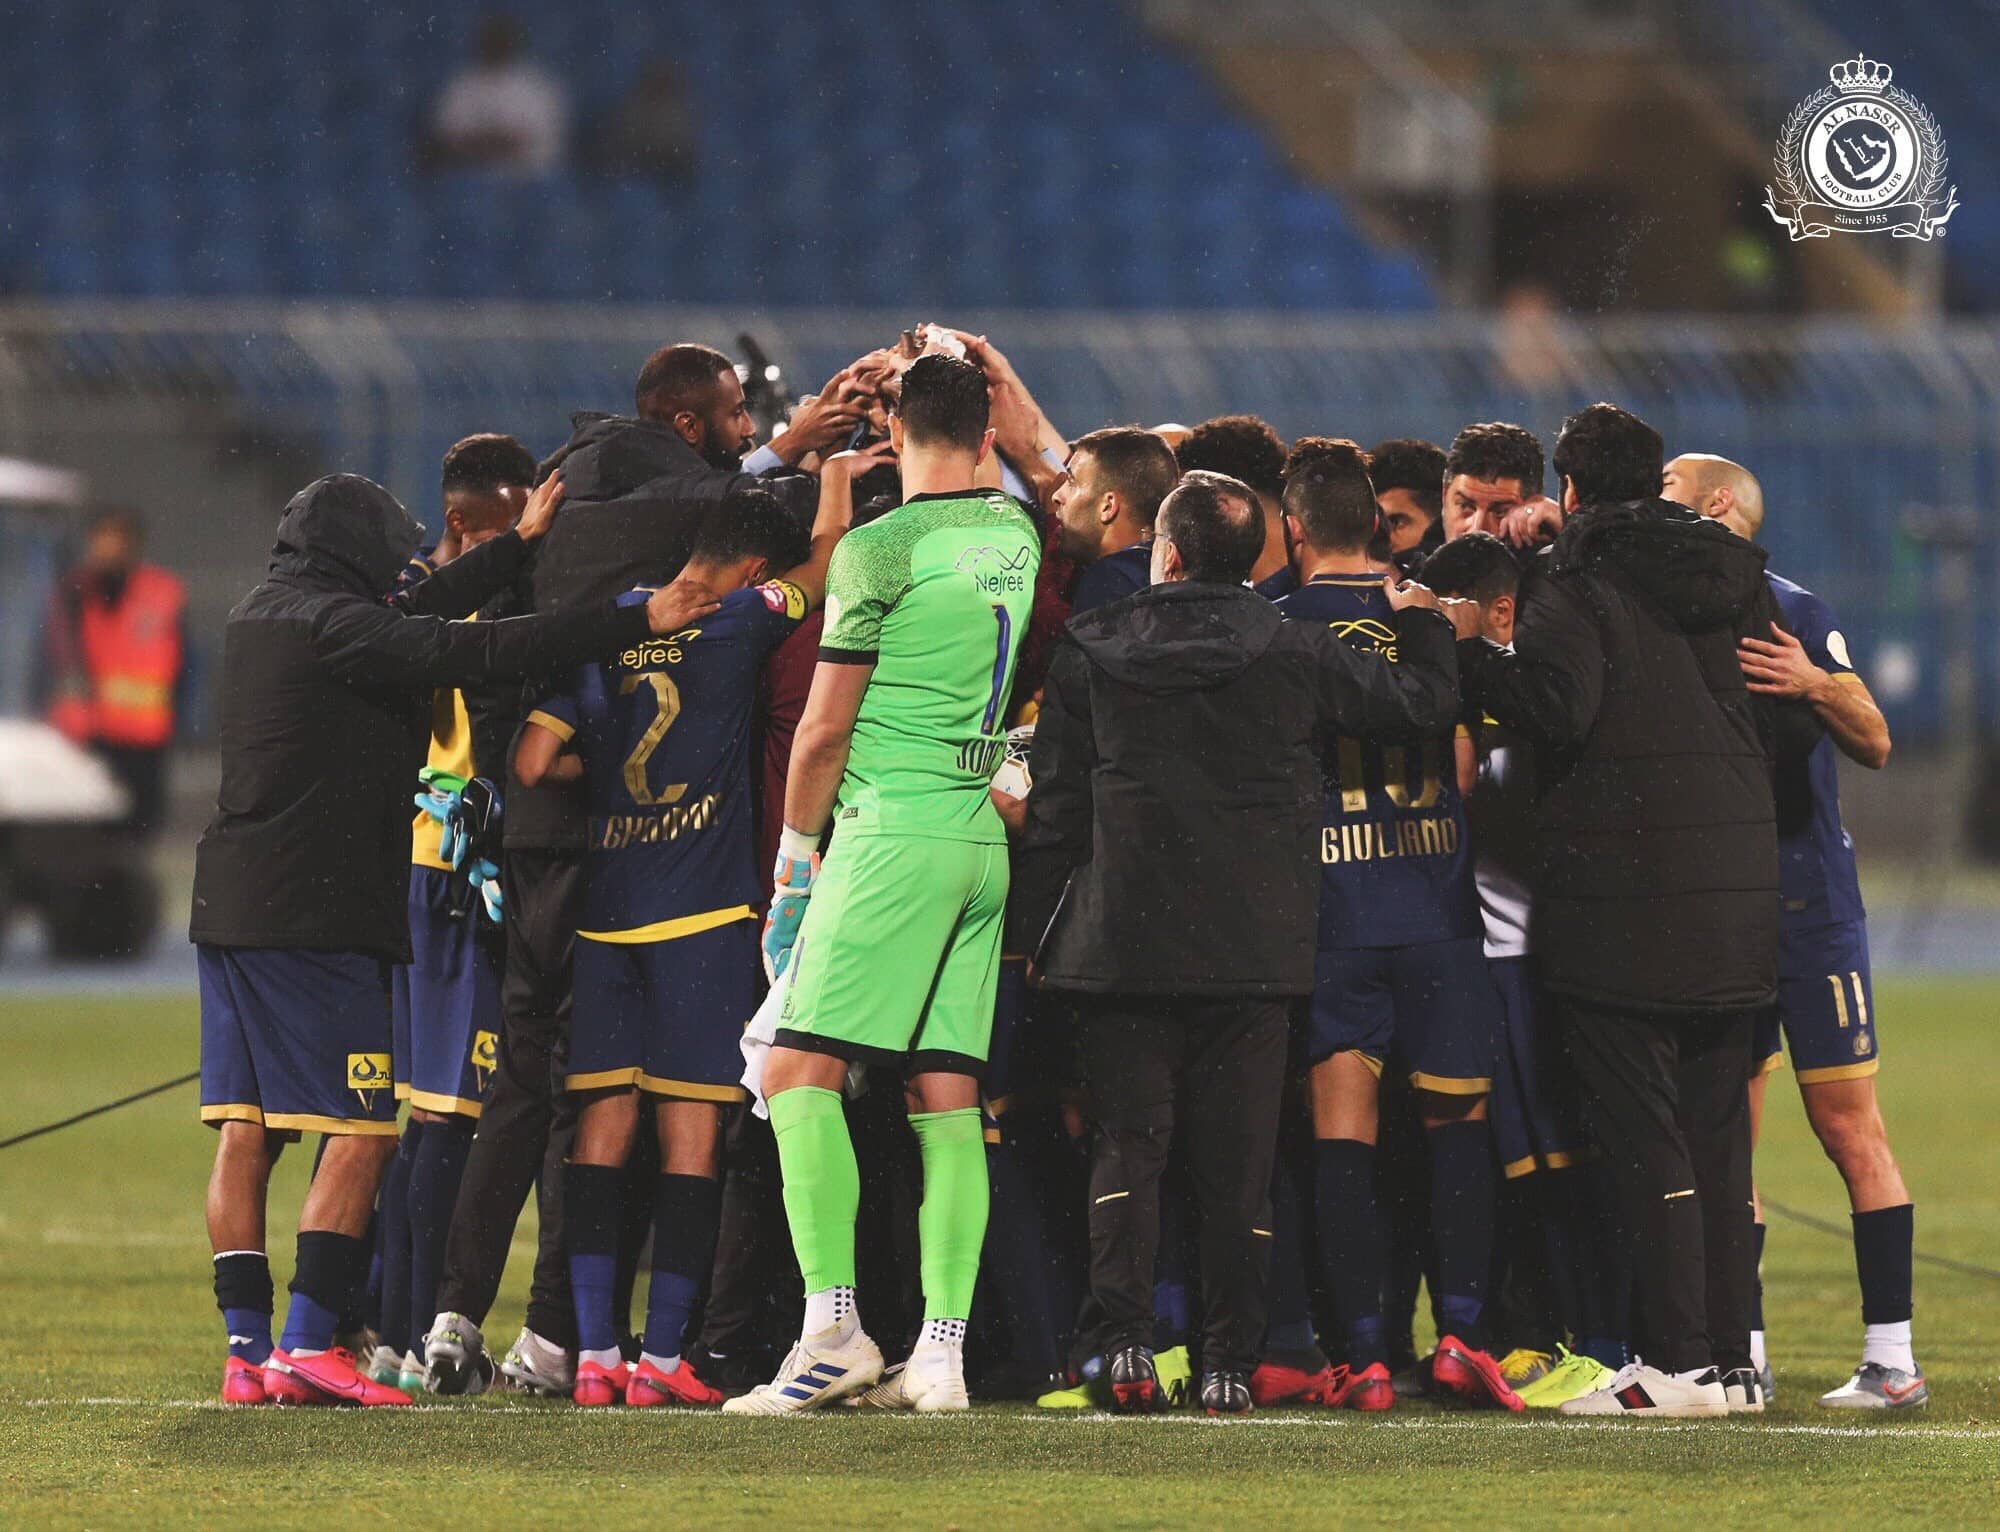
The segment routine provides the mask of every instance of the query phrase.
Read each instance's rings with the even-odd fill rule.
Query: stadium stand
[[[576,114],[571,170],[547,180],[415,169],[414,140],[447,76],[463,62],[485,7],[475,0],[351,9],[284,0],[140,1],[111,10],[61,5],[14,8],[10,52],[39,62],[0,99],[0,141],[13,182],[0,219],[0,290],[55,296],[265,295],[1088,307],[1429,308],[1429,286],[1413,258],[1372,246],[1333,196],[1307,184],[1200,77],[1110,0],[1031,0],[1001,8],[957,1],[886,14],[859,39],[834,8],[745,0],[727,30],[700,24],[707,9],[688,0],[639,7],[585,0],[521,16],[531,56],[567,87]],[[686,189],[590,171],[592,128],[653,55],[671,56],[694,96],[696,172]],[[1101,146],[1088,160],[1056,151],[1079,138]]]

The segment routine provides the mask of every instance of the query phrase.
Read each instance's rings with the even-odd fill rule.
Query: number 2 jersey
[[[874,666],[856,719],[834,822],[837,835],[886,833],[1004,844],[1004,828],[986,793],[1005,752],[1005,708],[1019,646],[1031,613],[1042,545],[1034,524],[1020,504],[997,490],[912,495],[901,507],[842,538],[830,562],[821,662]]]
[[[1322,740],[1323,810],[1319,857],[1321,869],[1319,951],[1406,946],[1477,936],[1481,928],[1464,805],[1457,784],[1451,735],[1400,746],[1384,746],[1340,736]],[[1323,623],[1353,647],[1396,660],[1396,637],[1380,575],[1318,576],[1275,604],[1288,620]]]
[[[581,667],[567,691],[540,701],[528,720],[574,742],[583,761],[590,830],[579,935],[618,942],[658,942],[749,917],[763,895],[754,865],[751,753],[760,671],[771,653],[806,616],[807,600],[799,587],[780,580],[732,592],[712,614],[680,631],[630,647],[611,662]],[[640,589],[620,598],[621,604],[644,602],[649,592]]]

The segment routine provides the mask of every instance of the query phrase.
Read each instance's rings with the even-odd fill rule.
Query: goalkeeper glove
[[[774,870],[774,892],[762,935],[762,957],[767,979],[775,984],[790,962],[820,864],[817,848],[818,837],[806,835],[787,825],[782,830],[777,860]]]

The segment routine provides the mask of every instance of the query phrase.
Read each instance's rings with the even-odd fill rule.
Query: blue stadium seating
[[[424,178],[412,167],[412,137],[449,75],[468,56],[484,0],[332,7],[307,0],[125,0],[119,6],[0,2],[17,68],[0,100],[0,156],[9,184],[0,212],[0,289],[58,294],[354,296],[976,306],[1423,308],[1433,299],[1413,259],[1373,247],[1335,199],[1301,181],[1257,128],[1226,106],[1198,71],[1145,33],[1116,0],[949,0],[856,18],[850,8],[743,0],[719,10],[698,0],[583,0],[520,11],[535,59],[571,89],[577,154],[587,164],[594,118],[618,100],[651,55],[674,58],[697,105],[698,174],[687,188],[581,172],[541,182],[459,173]]]

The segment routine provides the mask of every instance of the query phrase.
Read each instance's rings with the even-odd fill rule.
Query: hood
[[[272,575],[284,575],[319,588],[344,590],[373,599],[389,595],[408,560],[424,540],[423,530],[389,491],[360,475],[338,474],[319,479],[295,494],[282,514],[269,568]]]
[[[607,501],[625,496],[662,475],[709,467],[703,458],[669,427],[638,419],[583,411],[572,414],[572,434],[567,444],[539,466],[544,475],[558,467],[563,471],[566,501]]]
[[[1722,525],[1672,501],[1650,498],[1592,507],[1570,518],[1552,551],[1553,573],[1615,570],[1622,582],[1639,588],[1687,633],[1735,626],[1754,604],[1764,578],[1765,552]]]
[[[1068,629],[1090,660],[1118,681],[1149,693],[1162,694],[1205,689],[1232,680],[1267,650],[1284,622],[1274,605],[1243,586],[1204,582],[1154,585],[1074,619]]]

